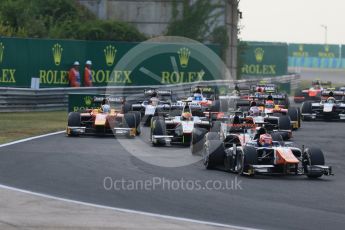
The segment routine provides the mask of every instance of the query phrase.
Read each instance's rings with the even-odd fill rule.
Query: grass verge
[[[4,113],[0,113],[0,124],[1,122],[0,131],[0,144],[20,139],[52,132],[64,130],[66,128],[67,120],[67,111],[55,111],[53,112],[26,112]]]

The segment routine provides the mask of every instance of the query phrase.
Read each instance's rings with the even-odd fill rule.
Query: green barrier
[[[341,60],[339,59],[340,55],[340,45],[334,45],[330,44],[326,45],[322,44],[289,44],[288,50],[289,60],[289,67],[295,67],[318,68],[339,68],[341,65]]]
[[[139,44],[137,43],[98,41],[49,40],[39,39],[0,38],[0,86],[25,87],[30,87],[32,77],[40,78],[40,87],[64,87],[68,86],[68,71],[74,61],[78,60],[81,64],[80,69],[81,79],[83,78],[85,61],[90,59],[93,63],[92,69],[94,86],[121,85],[150,85],[171,84],[192,82],[202,80],[214,80],[219,79],[223,75],[214,67],[209,67],[207,61],[201,61],[198,51],[201,45],[188,45],[175,43],[171,44],[164,43],[156,46],[160,52],[152,56],[149,52],[144,54],[138,53],[139,57],[141,55],[149,57],[137,63],[136,66],[128,66],[128,68],[114,69],[122,58],[133,48]],[[218,56],[220,52],[218,44],[206,46]]]
[[[275,43],[253,42],[247,42],[247,46],[246,49],[241,56],[241,59],[243,63],[241,67],[241,73],[243,77],[250,76],[260,76],[264,77],[284,75],[287,74],[287,43]]]

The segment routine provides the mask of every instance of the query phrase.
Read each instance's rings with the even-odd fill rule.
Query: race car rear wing
[[[269,96],[271,96],[273,100],[284,100],[288,97],[284,94],[253,94],[249,96],[252,99],[257,99],[261,100],[260,99],[264,100],[269,98]]]
[[[315,85],[330,86],[332,85],[332,82],[330,81],[326,81],[314,80],[316,81],[312,81],[312,85],[314,86]]]
[[[252,92],[258,92],[260,88],[261,93],[262,92],[269,93],[276,93],[277,91],[277,86],[274,84],[255,84],[257,85],[252,85],[250,88]]]
[[[124,97],[121,97],[109,95],[106,95],[102,96],[94,96],[93,98],[93,102],[100,103],[105,99],[109,101],[109,103],[115,103],[115,104],[119,103],[123,103],[125,99]]]
[[[146,89],[144,90],[144,94],[147,98],[147,96],[151,96],[154,94],[152,93],[157,93],[158,96],[171,96],[172,94],[172,90],[168,90],[152,89]]]

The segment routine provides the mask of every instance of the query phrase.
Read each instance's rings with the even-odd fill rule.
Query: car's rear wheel
[[[257,152],[255,148],[250,146],[245,146],[247,147],[244,147],[243,151],[239,151],[238,153],[237,160],[237,165],[236,169],[238,173],[242,175],[250,173],[249,172],[250,165],[254,165],[257,164]]]
[[[128,112],[132,111],[132,104],[128,102],[125,102],[123,105],[123,113],[128,113]]]
[[[207,130],[203,128],[201,128],[195,127],[193,130],[191,140],[191,144],[190,149],[191,147],[191,153],[194,155],[200,153],[204,145],[204,139],[207,132]]]
[[[71,127],[80,127],[81,125],[81,117],[79,112],[71,112],[70,114],[69,112],[68,119],[68,126]],[[77,136],[77,135],[71,132],[68,132],[67,135],[70,136]]]
[[[219,100],[214,100],[212,103],[211,107],[211,111],[214,112],[219,112],[221,107],[220,102]]]
[[[308,166],[319,165],[323,165],[325,164],[324,155],[322,151],[320,149],[316,148],[307,148],[303,154],[302,162],[303,168],[304,166],[304,171],[308,178],[318,178],[322,176],[323,174],[324,173],[316,172],[312,172],[308,171]]]
[[[281,130],[290,130],[291,128],[291,124],[290,117],[285,115],[283,115],[279,117],[278,120],[278,129]]]
[[[310,101],[307,101],[303,102],[301,110],[301,113],[304,114],[312,114],[312,102]],[[311,120],[306,116],[304,116],[302,115],[302,120],[304,121],[306,121]]]
[[[152,118],[151,129],[151,139],[153,140],[152,136],[155,135],[165,136],[167,134],[165,121],[162,119],[158,117],[154,117]],[[166,141],[162,140],[159,139],[155,141],[157,142],[152,141],[153,146],[157,146],[164,145]]]
[[[203,153],[203,162],[206,169],[212,169],[221,164],[224,163],[225,156],[224,145],[222,141],[218,140],[210,140],[206,141]]]
[[[293,107],[292,107],[288,109],[288,116],[289,116],[291,121],[297,122],[298,126],[299,129],[300,127],[300,113],[299,108]]]
[[[130,111],[130,113],[134,114],[136,123],[136,135],[140,135],[141,133],[141,129],[140,125],[141,121],[141,113],[138,111]]]

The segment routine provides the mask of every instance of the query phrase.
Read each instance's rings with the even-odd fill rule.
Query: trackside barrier
[[[50,88],[38,89],[18,88],[0,87],[0,112],[10,112],[33,111],[50,111],[67,110],[68,104],[68,94],[73,93],[96,94],[112,94],[118,96],[122,96],[126,97],[136,95],[141,96],[144,89],[151,88],[171,89],[176,96],[184,96],[189,94],[190,87],[194,85],[221,86],[224,87],[236,83],[241,87],[249,86],[259,81],[264,80],[271,83],[287,83],[291,84],[291,90],[296,89],[300,80],[300,75],[288,75],[286,76],[268,78],[260,78],[240,80],[234,81],[224,80],[206,81],[194,83],[188,83],[177,85],[142,86],[128,86],[124,87],[120,86],[104,87],[74,88]]]

